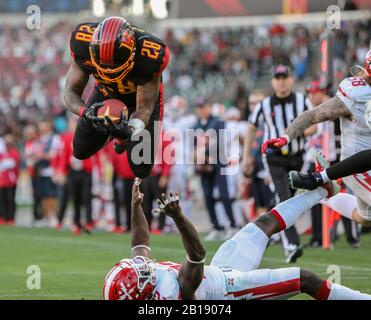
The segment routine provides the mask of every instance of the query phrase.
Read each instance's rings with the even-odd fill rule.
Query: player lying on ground
[[[306,293],[317,299],[371,299],[371,296],[322,279],[310,271],[303,270],[299,268],[267,269],[257,269],[260,263],[270,237],[274,234],[293,225],[297,219],[314,205],[326,197],[330,197],[340,189],[335,183],[329,182],[322,187],[304,193],[281,203],[269,213],[260,217],[254,222],[248,224],[243,228],[232,238],[221,245],[209,265],[204,265],[206,252],[192,223],[185,217],[179,204],[179,197],[177,193],[169,193],[169,198],[164,195],[158,200],[160,210],[165,214],[173,218],[182,238],[184,247],[187,254],[185,261],[181,264],[170,262],[156,262],[149,259],[150,250],[148,225],[141,207],[143,196],[139,189],[139,183],[135,183],[133,187],[132,204],[132,258],[122,260],[113,267],[105,278],[103,289],[104,299],[116,300],[133,299],[195,299],[218,300],[265,299],[280,299],[287,298],[300,293]]]
[[[119,153],[128,152],[128,162],[133,173],[127,175],[144,178],[150,174],[153,164],[157,140],[155,136],[155,121],[162,121],[164,96],[161,75],[169,60],[169,50],[162,40],[144,30],[133,27],[122,17],[110,17],[99,23],[87,23],[79,24],[71,34],[70,45],[73,61],[67,74],[64,95],[66,104],[71,112],[80,115],[73,142],[74,156],[79,159],[84,159],[88,158],[101,149],[110,139],[115,138],[115,151]],[[115,124],[108,118],[97,118],[97,111],[102,106],[102,102],[108,99],[119,99],[128,107],[129,119],[122,117],[120,123]],[[145,129],[149,131],[150,137],[145,139],[146,149],[151,150],[150,161],[140,164],[137,159],[132,159],[132,150],[140,142],[131,137],[140,133]],[[94,87],[86,102],[82,100],[82,95],[89,79],[90,74],[97,80]]]
[[[270,148],[280,148],[288,143],[293,139],[303,134],[306,128],[314,124],[335,119],[340,118],[342,127],[341,138],[341,161],[359,152],[371,149],[371,103],[368,102],[371,100],[371,50],[366,54],[365,63],[365,67],[356,66],[361,70],[360,76],[347,78],[340,83],[336,96],[328,100],[319,106],[303,113],[294,120],[285,132],[283,137],[267,140],[262,147],[263,154]],[[366,171],[360,174],[355,174],[348,176],[343,179],[344,183],[353,191],[355,196],[344,193],[339,194],[333,198],[327,204],[330,208],[351,219],[358,223],[371,227],[371,171]],[[325,168],[326,161],[323,161],[321,171]],[[348,166],[345,172],[352,171]],[[346,162],[347,167],[350,162]]]

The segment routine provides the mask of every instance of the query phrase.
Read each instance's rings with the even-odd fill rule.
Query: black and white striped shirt
[[[286,129],[293,121],[296,117],[305,111],[312,108],[312,105],[308,98],[302,93],[299,92],[295,92],[285,98],[279,98],[274,95],[266,97],[263,101],[258,104],[250,117],[249,122],[258,128],[260,120],[264,122],[264,141],[273,138],[277,138],[283,136]],[[304,151],[305,143],[305,137],[298,137],[282,148],[283,153],[288,151],[288,155],[295,155]]]

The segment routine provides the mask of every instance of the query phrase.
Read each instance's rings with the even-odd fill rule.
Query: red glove
[[[261,148],[261,154],[265,154],[266,153],[268,148],[272,148],[274,149],[281,148],[289,143],[290,141],[289,137],[286,134],[285,136],[277,138],[270,139],[265,141],[263,144]]]

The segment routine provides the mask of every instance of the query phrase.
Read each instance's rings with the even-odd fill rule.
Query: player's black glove
[[[90,123],[96,131],[103,135],[109,135],[108,129],[106,125],[104,123],[105,120],[102,118],[98,118],[97,115],[98,109],[103,106],[103,102],[97,102],[95,103],[85,110],[83,112],[81,116],[84,120]]]
[[[108,130],[110,136],[114,138],[118,138],[124,140],[129,140],[131,136],[133,131],[132,127],[128,126],[128,122],[125,116],[121,112],[120,120],[118,123],[114,123],[111,118],[107,116],[105,117],[106,123],[106,127]]]

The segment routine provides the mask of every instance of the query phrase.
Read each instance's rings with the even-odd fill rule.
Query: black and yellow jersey
[[[88,74],[92,74],[103,89],[104,88],[109,97],[123,100],[127,100],[124,95],[133,95],[136,91],[137,85],[142,85],[150,80],[155,76],[161,75],[162,71],[166,68],[169,60],[169,51],[166,45],[160,38],[141,29],[133,27],[136,41],[136,48],[133,68],[124,79],[117,82],[112,82],[101,78],[91,61],[89,49],[90,41],[96,28],[99,23],[94,23],[90,22],[77,25],[70,38],[70,48],[72,57],[79,67]]]

